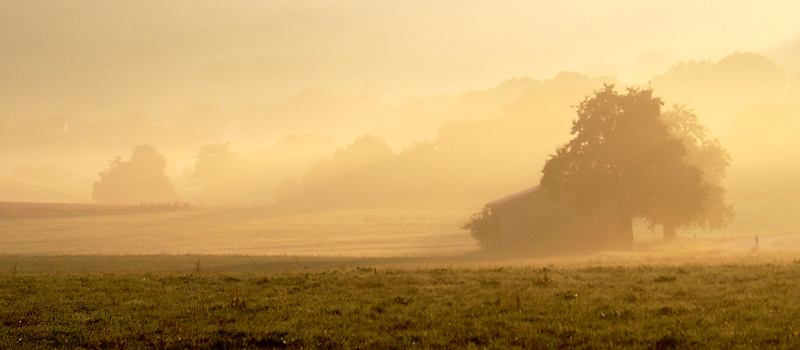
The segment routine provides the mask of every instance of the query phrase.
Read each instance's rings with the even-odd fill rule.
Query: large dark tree
[[[632,220],[638,217],[644,218],[652,225],[661,224],[668,228],[680,227],[703,221],[718,188],[712,185],[713,179],[705,175],[700,166],[687,161],[687,145],[695,142],[684,142],[685,135],[675,131],[682,127],[682,121],[676,118],[670,120],[680,125],[669,125],[661,115],[662,100],[652,95],[652,89],[628,89],[626,94],[618,94],[612,85],[607,85],[584,100],[577,108],[578,119],[573,122],[571,133],[574,138],[559,148],[544,166],[541,185],[552,197],[568,196],[577,211],[587,213],[602,207],[612,209],[620,222],[622,242],[631,247],[633,241]]]
[[[112,204],[140,204],[167,203],[179,200],[179,196],[173,185],[164,173],[165,169],[165,159],[155,148],[149,145],[141,145],[134,148],[130,161],[124,161],[120,156],[110,162],[110,167],[101,172],[99,180],[94,183],[92,198],[99,203]]]

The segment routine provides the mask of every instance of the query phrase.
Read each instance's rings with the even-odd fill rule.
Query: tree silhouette
[[[100,172],[100,179],[94,182],[92,197],[97,202],[107,204],[134,204],[168,202],[178,201],[179,196],[173,185],[164,173],[166,160],[154,147],[147,145],[141,145],[134,148],[130,161],[124,161],[120,156],[110,161],[110,167]]]
[[[241,156],[231,150],[229,143],[221,144],[213,144],[203,145],[198,152],[195,166],[193,176],[201,181],[204,185],[211,186],[218,186],[222,183],[232,181],[240,171],[243,161]]]
[[[201,189],[199,201],[209,204],[235,204],[235,198],[242,198],[247,193],[252,193],[254,189],[252,181],[245,180],[248,173],[245,159],[238,153],[231,150],[229,143],[221,144],[213,144],[203,145],[198,152],[192,178]]]
[[[731,160],[729,153],[721,145],[718,139],[711,138],[706,135],[707,129],[700,123],[695,113],[684,106],[675,105],[669,110],[662,113],[661,118],[671,135],[680,139],[686,149],[685,162],[698,168],[703,172],[703,181],[707,191],[701,210],[690,217],[678,218],[665,217],[658,220],[651,220],[651,224],[659,223],[663,224],[665,238],[670,239],[675,237],[677,227],[687,227],[693,224],[708,228],[723,228],[729,223],[733,216],[733,208],[724,201],[726,191],[721,184]]]
[[[336,150],[330,158],[321,160],[312,165],[306,172],[303,179],[304,184],[309,188],[325,186],[332,181],[340,180],[346,176],[364,169],[378,162],[389,159],[395,155],[385,140],[379,137],[367,134],[354,140],[352,144],[342,149]]]
[[[577,110],[578,119],[574,121],[571,131],[574,138],[557,150],[545,164],[541,184],[552,197],[569,196],[577,211],[586,213],[604,206],[613,207],[622,228],[621,237],[628,247],[633,243],[632,219],[643,216],[651,225],[661,224],[673,228],[710,220],[710,216],[704,216],[710,200],[715,196],[712,176],[705,177],[700,167],[687,161],[687,146],[684,141],[690,144],[706,139],[697,124],[687,123],[676,118],[669,119],[674,124],[665,123],[661,115],[662,100],[653,96],[651,89],[628,89],[626,94],[618,94],[612,85],[607,85],[582,101]],[[695,134],[674,131],[684,126]]]

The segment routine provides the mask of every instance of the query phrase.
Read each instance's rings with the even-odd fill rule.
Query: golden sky
[[[205,102],[227,105],[263,105],[292,95],[303,89],[320,88],[351,94],[364,93],[386,99],[490,87],[512,77],[550,78],[558,72],[567,70],[595,74],[611,74],[633,81],[661,73],[674,61],[690,59],[716,59],[737,51],[767,52],[800,39],[800,2],[772,0],[750,1],[675,0],[665,1],[614,0],[598,1],[473,1],[469,0],[415,1],[344,0],[340,1],[103,1],[3,0],[0,9],[0,118],[43,117],[57,115],[72,118],[107,118],[138,111],[153,116],[169,114]]]

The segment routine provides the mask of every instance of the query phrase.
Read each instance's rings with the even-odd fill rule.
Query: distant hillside
[[[35,202],[39,203],[50,202],[79,202],[80,200],[72,196],[47,188],[28,184],[18,181],[0,178],[0,202]]]

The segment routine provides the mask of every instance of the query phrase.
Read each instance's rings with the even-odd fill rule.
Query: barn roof
[[[534,187],[530,188],[505,197],[499,199],[488,203],[487,202],[486,206],[491,208],[496,206],[505,204],[505,203],[513,201],[519,198],[524,197],[538,191],[540,189],[539,185]]]

